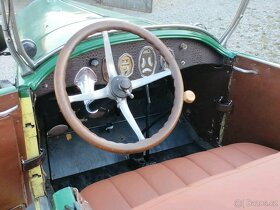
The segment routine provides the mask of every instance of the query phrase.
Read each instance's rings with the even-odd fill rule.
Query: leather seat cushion
[[[164,210],[168,209],[177,210],[187,209],[194,210],[231,210],[244,209],[257,210],[278,209],[279,207],[280,165],[280,152],[272,155],[256,160],[233,170],[207,178],[183,188],[158,197],[132,209],[137,210],[146,210],[150,209],[155,210]]]
[[[144,167],[137,170],[118,175],[105,180],[100,181],[85,188],[81,193],[84,198],[88,201],[93,209],[114,210],[120,209],[124,210],[133,208],[167,193],[183,188],[206,178],[229,171],[233,170],[243,165],[253,161],[278,152],[278,151],[260,145],[248,143],[239,143],[217,148],[197,153],[180,158],[177,158],[153,165]]]

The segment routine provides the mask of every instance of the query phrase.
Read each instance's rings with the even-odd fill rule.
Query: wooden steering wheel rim
[[[182,77],[180,70],[173,56],[161,40],[145,29],[133,24],[119,20],[104,20],[87,26],[76,33],[72,37],[65,45],[59,54],[54,74],[54,81],[55,93],[59,107],[66,120],[75,132],[83,139],[89,143],[99,148],[110,152],[122,154],[129,154],[143,152],[157,145],[167,138],[167,137],[175,127],[179,119],[183,104],[183,95],[184,89]],[[90,35],[104,31],[108,31],[110,30],[117,30],[126,31],[137,35],[149,43],[156,49],[159,51],[169,65],[174,83],[174,103],[169,118],[162,128],[155,134],[151,137],[134,143],[118,143],[107,140],[93,133],[85,126],[81,122],[76,116],[71,106],[66,90],[65,78],[67,66],[72,53],[77,45],[82,41],[87,39]]]

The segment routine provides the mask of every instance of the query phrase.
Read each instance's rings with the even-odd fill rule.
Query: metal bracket
[[[222,46],[226,47],[226,45],[228,40],[231,36],[235,30],[239,23],[241,19],[242,19],[248,5],[250,0],[241,0],[241,2],[237,11],[234,18],[231,23],[227,30],[226,30],[222,36],[219,41],[220,42]]]
[[[249,69],[245,69],[235,66],[233,66],[233,70],[234,70],[241,73],[248,74],[253,74],[257,75],[258,73],[258,71]]]
[[[18,109],[18,105],[15,106],[6,110],[2,112],[0,112],[0,118],[6,117],[7,116],[13,112]]]
[[[42,164],[46,156],[46,154],[44,150],[42,149],[40,149],[40,154],[37,156],[33,158],[26,160],[22,160],[22,169],[23,171],[27,171],[32,169]]]
[[[230,100],[224,99],[223,95],[219,100],[216,101],[216,110],[220,112],[227,113],[231,112],[233,108],[233,105],[232,100]]]

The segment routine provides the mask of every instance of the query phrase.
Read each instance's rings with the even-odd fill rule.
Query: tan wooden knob
[[[188,90],[184,92],[183,98],[185,103],[189,103],[189,104],[193,103],[196,97],[193,91],[189,90]]]

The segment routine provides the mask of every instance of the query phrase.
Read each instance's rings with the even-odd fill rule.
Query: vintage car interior
[[[93,22],[73,32],[62,46],[55,51],[37,43],[38,50],[49,52],[43,60],[38,53],[33,59],[38,68],[26,76],[22,74],[17,79],[18,91],[1,96],[1,111],[16,104],[19,108],[9,116],[0,120],[1,133],[16,139],[12,142],[24,142],[13,135],[28,137],[35,134],[36,149],[40,157],[46,155],[45,159],[31,162],[39,165],[36,173],[32,170],[26,175],[20,175],[25,182],[29,177],[42,180],[35,185],[30,182],[31,190],[25,189],[26,196],[17,193],[16,188],[9,188],[9,193],[15,193],[13,200],[6,194],[0,192],[2,209],[10,209],[20,202],[22,207],[39,199],[38,209],[134,209],[236,209],[235,201],[242,198],[259,199],[272,201],[278,199],[280,157],[278,153],[280,146],[280,117],[279,112],[280,94],[280,65],[227,50],[217,39],[204,30],[196,27],[171,26],[143,27],[135,21],[128,21],[124,18],[107,17]],[[69,1],[53,3],[57,8],[72,7],[82,12],[85,5]],[[16,147],[22,157],[26,157],[24,146],[27,142]],[[44,1],[38,0],[31,4],[28,11],[40,6]],[[18,24],[20,36],[27,36],[27,32]],[[14,152],[12,145],[10,149],[0,148],[1,153]],[[27,172],[36,166],[23,162]],[[17,19],[26,17],[28,13],[19,13]],[[30,115],[34,117],[20,120],[20,116]],[[8,172],[0,178],[7,177],[12,173]],[[0,159],[1,167],[7,162]],[[47,202],[40,201],[42,197],[47,198]],[[6,185],[15,186],[7,181]],[[13,131],[9,131],[9,126],[13,127]],[[30,103],[21,99],[29,99]]]

